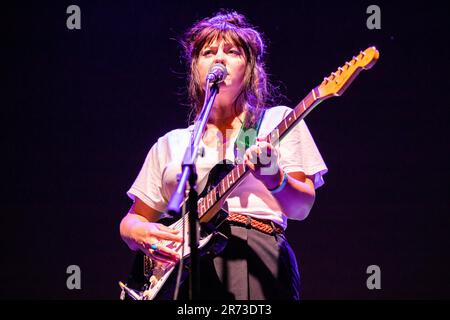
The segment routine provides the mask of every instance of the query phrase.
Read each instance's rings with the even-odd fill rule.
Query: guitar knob
[[[119,280],[119,285],[122,290],[120,297],[121,301],[125,299],[125,294],[126,294],[134,300],[142,300],[142,294],[135,290],[128,287],[127,286],[127,285],[120,281]]]
[[[152,275],[149,281],[151,285],[151,287],[153,287],[157,285],[158,281],[158,278],[157,280],[156,276],[153,275],[153,277]]]

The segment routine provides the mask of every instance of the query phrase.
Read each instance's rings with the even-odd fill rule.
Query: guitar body
[[[132,269],[127,280],[127,287],[137,292],[144,293],[143,299],[154,300],[173,300],[177,275],[180,263],[172,264],[166,264],[155,261],[145,255],[142,251],[138,251],[133,262]],[[199,252],[201,257],[206,257],[210,258],[220,253],[226,246],[227,239],[224,235],[217,231],[218,227],[226,220],[228,213],[224,210],[220,209],[208,223],[201,223],[201,227],[199,243]],[[227,160],[225,164],[221,162],[215,165],[208,175],[208,179],[202,192],[198,197],[201,198],[213,189],[234,167],[233,163]],[[189,249],[185,247],[185,253],[183,257],[183,269],[180,284],[184,282],[188,277],[189,273]],[[182,225],[181,219],[162,219],[157,221],[167,226]],[[185,235],[185,242],[187,247],[188,239],[187,229]],[[152,284],[153,276],[158,279],[157,284]],[[122,295],[123,299],[131,297]],[[181,244],[178,251],[181,255]],[[186,230],[189,225],[186,224]]]

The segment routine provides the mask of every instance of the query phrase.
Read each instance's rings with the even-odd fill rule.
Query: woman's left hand
[[[273,189],[277,187],[281,181],[282,175],[281,171],[278,165],[278,151],[269,143],[265,141],[257,140],[256,144],[247,149],[244,156],[244,162],[251,171],[253,175],[265,185],[269,189]]]

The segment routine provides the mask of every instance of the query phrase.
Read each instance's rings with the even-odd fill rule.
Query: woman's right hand
[[[120,224],[120,233],[122,238],[132,250],[141,250],[150,258],[164,262],[172,262],[177,261],[181,258],[176,251],[163,245],[162,241],[173,241],[178,243],[182,243],[182,234],[180,230],[175,230],[157,222],[161,217],[161,212],[157,211],[146,204],[136,196],[135,201],[127,214],[122,220]]]
[[[155,222],[140,222],[135,223],[132,229],[131,236],[139,249],[151,258],[163,262],[177,262],[180,258],[179,254],[174,250],[162,244],[162,240],[171,241],[178,243],[182,243],[182,235],[180,230],[176,230]]]

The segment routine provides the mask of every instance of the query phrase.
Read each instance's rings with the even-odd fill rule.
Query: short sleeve
[[[304,120],[302,120],[280,141],[279,148],[279,166],[287,173],[301,171],[309,176],[313,176],[313,182],[316,190],[324,184],[323,176],[327,173],[328,169]],[[288,109],[283,118],[287,116],[292,109]]]
[[[139,198],[145,203],[152,208],[163,213],[166,209],[167,203],[162,194],[162,170],[163,164],[161,163],[164,158],[165,150],[161,137],[151,148],[137,177],[131,187],[127,192],[127,195],[134,201],[136,196]]]

